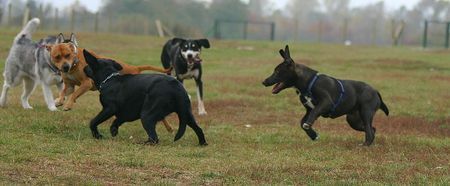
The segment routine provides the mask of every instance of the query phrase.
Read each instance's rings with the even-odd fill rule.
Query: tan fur
[[[84,73],[84,69],[87,65],[87,64],[83,55],[83,48],[75,47],[70,43],[59,43],[61,44],[49,45],[45,46],[50,53],[52,62],[62,73],[62,77],[64,84],[64,86],[58,97],[55,101],[56,106],[61,106],[64,104],[63,110],[67,111],[72,109],[75,102],[77,98],[81,96],[89,90],[93,91],[97,90],[95,86],[93,81]],[[167,70],[149,65],[137,66],[130,65],[117,60],[114,60],[121,65],[123,69],[119,72],[122,74],[139,74],[145,70],[150,70],[165,73],[172,69]],[[71,66],[70,70],[66,73],[62,71],[62,66],[66,63]],[[164,118],[163,122],[166,128],[170,132],[174,131],[169,124]],[[103,57],[96,54],[90,51],[91,54],[98,58],[110,59],[112,58]],[[79,62],[74,66],[73,65],[75,58],[78,58]],[[65,104],[64,103],[65,96],[70,96]],[[79,88],[75,90],[75,86],[79,86]],[[75,50],[77,51],[75,56]]]

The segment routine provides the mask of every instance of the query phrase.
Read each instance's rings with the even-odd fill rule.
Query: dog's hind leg
[[[44,96],[44,98],[46,102],[47,106],[50,111],[56,111],[57,109],[55,105],[55,104],[52,91],[51,90],[50,85],[47,84],[43,82],[42,84],[42,88]]]
[[[21,100],[23,108],[28,109],[32,109],[32,108],[29,103],[29,98],[34,89],[36,84],[35,81],[29,78],[24,78],[24,82],[23,91],[21,98]]]
[[[196,134],[198,138],[199,142],[200,145],[204,146],[208,145],[205,138],[203,131],[198,125],[191,111],[185,111],[185,113],[178,113],[179,115],[180,125],[181,127],[183,122],[193,129]]]
[[[319,137],[317,133],[311,128],[306,129],[302,127],[301,127],[306,133],[310,138],[312,140],[317,140]],[[307,111],[307,112],[303,118],[302,118],[300,122],[300,126],[302,126],[303,123],[305,123],[307,116],[309,113],[309,111]]]
[[[141,117],[141,121],[144,128],[147,133],[148,137],[148,141],[145,142],[148,144],[157,144],[159,141],[156,131],[156,125],[158,120],[156,119],[155,114],[150,114],[152,115],[143,115],[145,116]]]
[[[374,109],[362,107],[360,111],[360,116],[364,125],[365,133],[365,141],[363,145],[369,146],[373,143],[375,136],[375,130],[372,126],[373,117],[375,113]]]
[[[350,126],[352,128],[355,130],[364,132],[365,131],[365,127],[360,115],[359,111],[354,111],[354,112],[347,114],[346,118],[347,122]]]
[[[169,123],[168,123],[166,119],[163,119],[162,121],[166,129],[169,133],[173,133],[173,129]]]
[[[122,120],[116,118],[113,122],[110,128],[111,135],[114,137],[117,136],[119,127],[124,123]]]

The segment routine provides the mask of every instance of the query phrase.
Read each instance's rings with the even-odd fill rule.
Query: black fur
[[[175,76],[182,84],[184,79],[188,79],[193,78],[195,81],[199,92],[200,98],[198,101],[203,103],[203,92],[202,69],[201,60],[199,56],[202,48],[210,48],[210,44],[207,39],[189,40],[178,38],[174,38],[168,41],[167,41],[163,48],[161,55],[161,61],[164,68],[167,69],[172,67],[175,71]],[[182,53],[187,51],[192,51],[199,55],[187,55],[185,57]],[[190,73],[192,72],[198,72],[196,73]]]
[[[289,48],[287,45],[285,50],[280,50],[280,55],[283,57],[284,61],[276,67],[274,73],[263,82],[263,85],[268,86],[275,85],[272,91],[274,95],[286,88],[294,87],[300,92],[300,100],[304,105],[306,109],[306,115],[301,119],[300,124],[310,138],[314,141],[318,137],[317,133],[312,129],[312,125],[319,116],[325,117],[336,118],[347,114],[347,121],[352,128],[366,133],[366,137],[364,145],[371,145],[375,137],[375,129],[372,125],[373,117],[376,111],[381,108],[387,116],[390,112],[383,101],[379,92],[364,82],[349,80],[340,80],[324,75],[319,75],[311,90],[312,95],[308,96],[308,86],[318,72],[301,64],[294,63],[290,55]],[[338,81],[342,82],[345,92],[339,104],[335,107],[332,107],[340,97],[341,88]],[[312,103],[313,107],[307,104],[309,97],[313,97]]]
[[[148,135],[148,143],[156,144],[159,140],[155,129],[156,123],[164,118],[169,114],[173,112],[177,113],[180,122],[178,131],[174,140],[176,141],[182,137],[185,133],[186,125],[190,126],[195,132],[199,140],[200,145],[207,145],[202,129],[197,124],[191,110],[190,101],[182,85],[175,79],[166,75],[154,74],[124,75],[109,76],[120,71],[122,67],[112,60],[104,59],[97,59],[84,49],[83,51],[84,56],[88,65],[84,70],[87,75],[94,81],[100,92],[100,101],[103,107],[102,111],[90,122],[90,128],[94,137],[98,139],[102,137],[97,128],[98,125],[113,116],[117,116],[110,128],[112,136],[116,136],[119,128],[123,123],[140,119]],[[108,76],[110,79],[106,80]]]

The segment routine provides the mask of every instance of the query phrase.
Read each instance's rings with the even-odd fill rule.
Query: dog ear
[[[46,44],[45,47],[48,52],[51,52],[53,45],[49,44]]]
[[[96,67],[98,64],[97,58],[91,54],[91,53],[84,49],[83,52],[83,53],[85,60],[91,68]]]
[[[116,70],[121,71],[123,68],[120,64],[115,61],[112,61],[113,66]]]
[[[197,41],[198,45],[205,48],[210,48],[210,44],[208,39],[200,39],[198,40]]]
[[[289,47],[287,44],[285,47],[285,56],[286,58],[284,59],[291,59],[289,48]]]
[[[90,78],[92,79],[93,77],[93,72],[91,68],[89,67],[91,66],[85,66],[85,68],[83,70],[86,75]]]
[[[63,43],[65,40],[63,33],[61,33],[57,36],[56,43],[56,44]]]
[[[74,33],[71,33],[70,40],[75,46],[78,46],[78,43]]]
[[[184,42],[187,40],[180,38],[173,38],[171,42],[172,46],[173,45]]]
[[[284,53],[283,49],[280,49],[279,52],[283,59],[287,59],[286,56],[285,51]]]

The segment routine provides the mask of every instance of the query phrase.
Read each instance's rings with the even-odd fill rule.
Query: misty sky
[[[384,0],[384,1],[388,9],[391,10],[401,7],[403,5],[410,9],[411,8],[420,0]],[[90,10],[94,12],[98,10],[101,5],[101,0],[79,0],[82,4],[86,5],[86,7]],[[55,6],[60,7],[64,7],[69,5],[73,3],[75,0],[42,0],[40,1],[47,2],[52,2]],[[351,0],[351,5],[352,7],[363,6],[369,4],[378,2],[383,0]],[[290,1],[288,0],[271,0],[277,8],[281,8],[285,7],[286,2]],[[202,0],[205,1],[209,1],[207,0]]]

